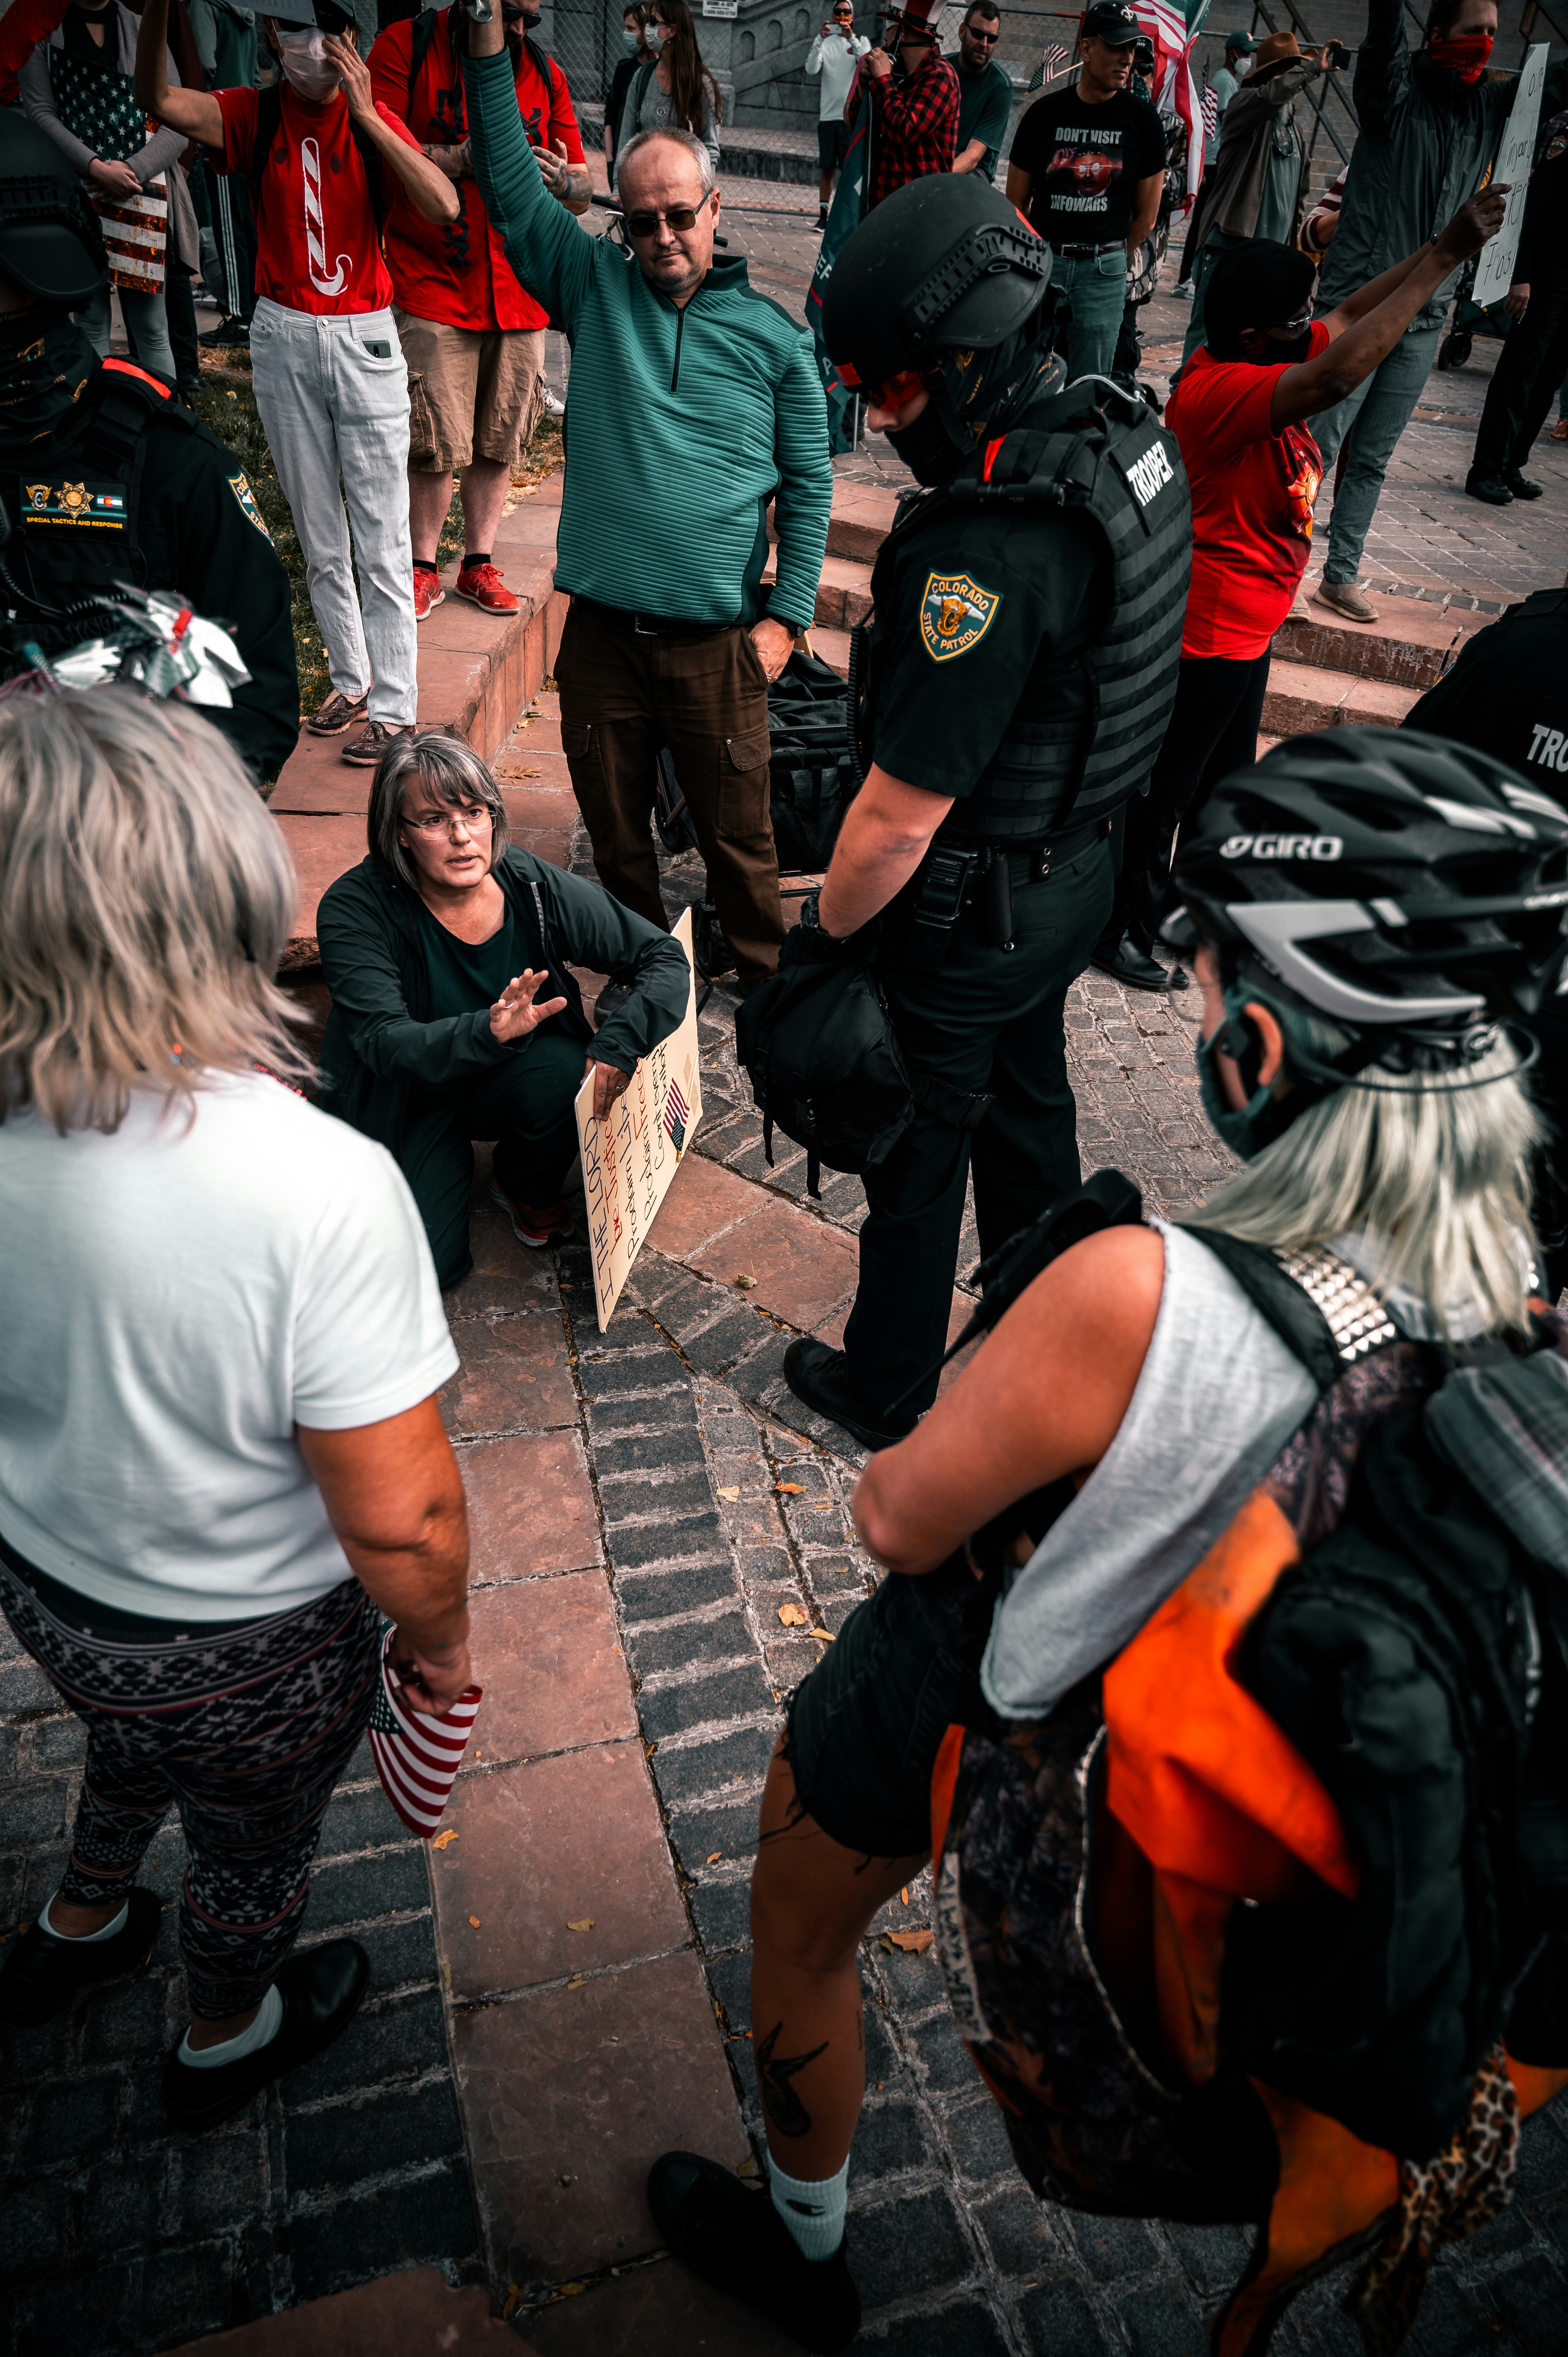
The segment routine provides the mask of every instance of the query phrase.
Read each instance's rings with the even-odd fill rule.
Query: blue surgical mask
[[[635,28],[624,28],[623,33],[623,43],[626,50],[629,53],[635,53],[639,45],[639,34]]]

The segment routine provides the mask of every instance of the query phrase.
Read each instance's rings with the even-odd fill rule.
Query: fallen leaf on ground
[[[835,1640],[833,1633],[821,1628],[813,1627],[809,1631],[809,1634],[815,1639],[827,1643],[832,1643]]]
[[[776,1489],[779,1493],[788,1494],[800,1494],[803,1489],[803,1485],[792,1482],[782,1482],[776,1485]]]
[[[726,1501],[737,1501],[740,1493],[738,1485],[732,1487],[720,1487],[717,1491],[718,1496]]]
[[[714,1853],[709,1855],[705,1862],[711,1864],[722,1861],[723,1853]]]
[[[757,2166],[755,2156],[740,2163],[736,2175],[743,2177],[755,2172]]]
[[[566,1985],[569,1989],[585,1985],[585,1976],[581,1975],[575,1975],[568,1981]]]
[[[736,1275],[734,1281],[738,1288],[746,1291],[757,1289],[758,1281],[753,1275],[742,1273]]]
[[[900,1890],[900,1903],[908,1909],[909,1902],[909,1893],[907,1886]]]
[[[912,1931],[896,1931],[886,1932],[883,1936],[885,1946],[915,1954],[922,1953],[933,1944],[934,1933],[929,1928]]]
[[[443,1850],[460,1836],[455,1828],[446,1828],[434,1838],[431,1846],[437,1851]]]
[[[480,1919],[472,1916],[468,1919],[471,1928],[480,1928]]]
[[[595,1919],[582,1919],[575,1921],[568,1921],[566,1928],[577,1932],[585,1932],[595,1928]]]
[[[791,1601],[779,1607],[778,1617],[784,1625],[791,1627],[803,1627],[808,1625],[808,1616],[799,1605]]]

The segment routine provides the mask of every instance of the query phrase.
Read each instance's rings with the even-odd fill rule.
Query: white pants
[[[259,414],[306,559],[308,594],[325,643],[332,688],[356,700],[369,689],[369,717],[399,727],[414,722],[417,704],[416,637],[406,475],[410,434],[407,371],[391,310],[322,317],[284,307],[264,297],[257,303],[251,333],[252,380]],[[379,342],[386,358],[369,349]]]

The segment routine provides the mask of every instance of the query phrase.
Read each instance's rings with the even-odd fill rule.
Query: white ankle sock
[[[128,1900],[114,1917],[95,1932],[81,1934],[67,1934],[53,1925],[51,1916],[53,1901],[52,1897],[43,1910],[38,1920],[42,1930],[50,1937],[78,1944],[86,1944],[109,1941],[124,1929],[128,1920]]]
[[[835,2175],[824,2180],[799,2180],[784,2173],[770,2155],[768,2162],[771,2198],[775,2208],[807,2260],[821,2262],[832,2258],[843,2238],[847,2202],[848,2159]]]
[[[177,2060],[184,2065],[199,2070],[216,2068],[238,2061],[267,2045],[276,2035],[284,2018],[281,1996],[274,1985],[269,1986],[249,2028],[230,2040],[198,2050],[191,2050],[188,2029],[177,2050]]]

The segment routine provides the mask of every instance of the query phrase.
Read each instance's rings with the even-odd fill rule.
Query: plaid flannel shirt
[[[957,70],[933,48],[918,71],[900,86],[891,77],[869,78],[874,117],[869,207],[874,207],[908,182],[930,174],[951,172],[956,157],[961,93]]]

